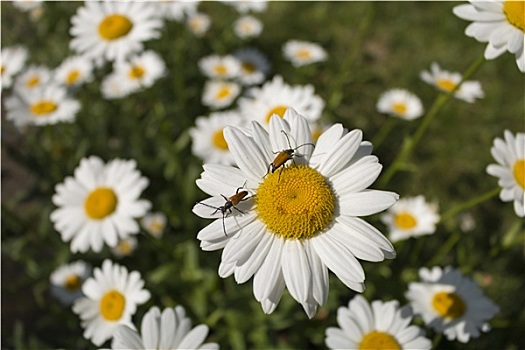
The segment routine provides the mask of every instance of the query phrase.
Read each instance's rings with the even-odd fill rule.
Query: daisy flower
[[[376,108],[380,113],[383,113],[403,119],[408,120],[412,120],[421,117],[423,114],[423,107],[421,101],[418,96],[404,89],[391,89],[381,94],[381,95],[377,103]]]
[[[427,83],[434,86],[439,90],[447,93],[453,90],[460,82],[462,78],[462,74],[455,72],[452,73],[441,69],[437,63],[433,62],[431,66],[431,71],[421,71],[420,78]],[[481,85],[478,81],[464,81],[459,88],[455,91],[454,96],[469,103],[474,103],[477,98],[483,98],[484,94]]]
[[[92,71],[93,69],[92,62],[86,58],[82,56],[73,56],[75,57],[70,57],[63,61],[60,66],[55,69],[54,74],[54,80],[59,83],[69,87],[78,86],[84,83],[91,81],[93,78]]]
[[[164,75],[166,70],[164,61],[162,59],[158,54],[152,51],[146,51],[140,54],[134,55],[123,61],[114,62],[114,74],[119,78],[113,78],[118,80],[122,87],[122,91],[124,91],[128,94],[138,91],[141,89],[151,87],[154,83],[156,81]]]
[[[503,188],[500,194],[500,199],[504,202],[513,201],[516,214],[520,217],[525,217],[525,208],[524,204],[525,198],[525,133],[519,132],[514,136],[510,131],[505,130],[504,135],[504,139],[498,138],[494,139],[494,144],[490,152],[498,164],[492,164],[488,166],[486,170],[488,174],[499,178],[498,185]]]
[[[108,100],[122,98],[127,96],[133,93],[132,89],[130,84],[122,84],[121,79],[123,78],[114,72],[105,77],[102,81],[100,88],[103,97]]]
[[[81,289],[84,282],[87,278],[91,276],[91,266],[83,261],[77,261],[72,263],[63,265],[58,268],[50,275],[51,293],[64,305],[69,306],[77,299],[83,296],[82,289]]]
[[[266,314],[274,311],[286,286],[293,298],[301,304],[309,318],[313,317],[318,306],[325,303],[328,292],[328,270],[332,271],[348,287],[361,293],[364,289],[365,272],[357,258],[368,261],[379,261],[396,257],[390,242],[375,228],[359,217],[373,214],[385,210],[396,202],[398,195],[392,192],[366,189],[377,179],[382,167],[376,157],[371,155],[372,147],[369,142],[363,142],[361,130],[348,131],[337,123],[320,136],[316,146],[312,145],[311,133],[305,118],[292,109],[288,109],[283,118],[272,116],[268,133],[259,123],[253,122],[250,136],[243,129],[232,127],[225,128],[224,135],[237,167],[206,163],[197,185],[211,197],[195,205],[193,210],[198,216],[216,220],[198,233],[201,249],[210,251],[224,248],[218,274],[223,278],[233,275],[237,283],[244,283],[254,276],[253,285],[254,295]],[[276,165],[276,153],[291,148],[293,161],[269,172],[269,164]],[[224,198],[240,193],[239,197],[230,197],[235,210],[222,212],[220,207],[228,205]]]
[[[241,64],[234,56],[230,55],[223,56],[215,55],[210,55],[203,58],[199,60],[198,65],[202,73],[207,77],[213,79],[225,79],[234,78],[239,76],[241,68]]]
[[[437,204],[426,203],[424,196],[420,195],[415,197],[402,198],[382,215],[381,219],[388,227],[390,241],[395,242],[406,239],[410,237],[418,237],[424,235],[429,235],[434,233],[436,229],[436,225],[439,221],[440,217]]]
[[[22,70],[28,55],[28,52],[26,48],[21,46],[12,46],[12,47],[1,48],[1,59],[0,66],[1,80],[0,89],[9,88],[12,84],[12,80],[15,75]]]
[[[197,12],[198,13],[189,14],[186,23],[187,28],[195,35],[198,37],[203,37],[208,30],[211,24],[211,21],[209,16],[205,14]]]
[[[387,302],[376,300],[369,304],[365,298],[357,294],[348,304],[348,307],[339,307],[337,313],[337,320],[340,328],[331,327],[326,330],[325,343],[329,349],[418,349],[431,349],[431,341],[425,337],[423,331],[417,326],[409,325],[412,319],[412,313],[409,307],[399,307],[399,302],[395,300]]]
[[[292,40],[288,40],[283,46],[283,54],[286,59],[291,62],[294,67],[298,67],[310,64],[317,62],[325,61],[327,58],[327,53],[321,46],[316,43],[304,41]]]
[[[263,25],[261,21],[255,17],[248,15],[239,17],[233,24],[233,29],[236,36],[242,39],[246,39],[256,37],[260,35],[263,29]]]
[[[169,0],[163,0],[156,2],[158,8],[157,10],[160,15],[169,20],[174,20],[178,22],[183,22],[187,16],[193,14],[197,12],[197,7],[200,1],[194,0],[189,1],[185,0],[178,1],[178,0],[173,1]]]
[[[247,93],[247,97],[241,97],[238,102],[240,114],[251,120],[257,121],[262,124],[267,128],[271,117],[276,114],[282,117],[288,108],[292,108],[305,117],[310,121],[315,121],[320,117],[325,104],[321,97],[314,95],[314,88],[312,85],[298,86],[291,86],[285,83],[281,76],[275,76],[272,81],[268,81],[261,87],[253,87]]]
[[[159,30],[162,26],[162,20],[158,17],[155,4],[146,2],[86,1],[83,6],[78,8],[77,12],[71,19],[72,26],[69,33],[73,36],[69,47],[79,54],[95,60],[96,64],[101,64],[105,60],[112,61],[124,59],[129,54],[143,50],[143,42],[160,36]]]
[[[115,247],[119,239],[124,239],[139,232],[139,226],[134,219],[143,216],[150,207],[150,201],[137,199],[148,184],[148,180],[136,169],[136,161],[115,159],[106,164],[97,156],[81,159],[80,165],[74,170],[74,177],[67,177],[64,182],[56,185],[52,201],[58,208],[53,211],[50,216],[55,228],[61,235],[62,240],[66,242],[71,241],[71,252],[86,252],[89,248],[96,252],[101,252],[104,242],[110,247]]]
[[[12,2],[13,6],[22,11],[27,12],[33,11],[39,9],[42,5],[44,1],[45,0],[12,0]]]
[[[192,140],[192,153],[207,163],[230,165],[235,164],[234,160],[226,142],[223,131],[226,126],[242,126],[245,122],[244,118],[237,112],[234,111],[213,112],[207,117],[198,117],[195,122],[196,127],[190,129],[190,133]]]
[[[216,80],[207,81],[205,85],[202,97],[202,101],[203,105],[211,108],[218,109],[224,108],[230,106],[240,93],[241,88],[238,83]]]
[[[515,55],[517,65],[521,72],[525,72],[525,56],[524,52],[525,28],[525,6],[523,1],[511,1],[493,0],[491,1],[470,1],[471,4],[465,4],[454,7],[453,11],[456,16],[466,20],[473,21],[465,30],[466,35],[474,38],[480,42],[488,42],[484,55],[486,59],[490,60],[495,58],[507,51]]]
[[[27,94],[38,87],[41,87],[51,81],[52,74],[50,69],[44,66],[39,66],[31,65],[16,78],[15,81],[14,87],[17,92],[21,94]]]
[[[166,215],[160,212],[150,213],[146,214],[142,219],[141,217],[140,223],[144,230],[146,230],[148,233],[157,238],[161,238],[164,232],[167,223],[167,219]]]
[[[161,349],[165,350],[186,349],[201,349],[218,350],[220,346],[216,343],[203,343],[208,334],[209,330],[207,326],[203,324],[197,326],[191,329],[192,321],[187,317],[183,307],[178,306],[174,308],[166,308],[161,313],[158,307],[152,307],[144,316],[142,320],[141,329],[142,336],[140,336],[136,330],[125,325],[119,326],[115,332],[112,343],[112,349]]]
[[[241,64],[240,74],[238,80],[244,85],[253,85],[262,83],[266,78],[270,71],[270,64],[267,58],[259,50],[249,48],[247,49],[241,49],[234,52],[234,55]]]
[[[103,263],[101,268],[95,268],[94,275],[83,284],[82,289],[85,297],[78,299],[73,306],[74,313],[78,314],[81,320],[81,324],[84,329],[83,336],[93,342],[96,346],[100,346],[107,340],[111,338],[119,325],[128,325],[132,327],[131,316],[135,314],[138,305],[142,304],[149,300],[151,294],[144,288],[144,283],[139,272],[135,271],[129,272],[126,268],[106,259]]]
[[[415,314],[420,314],[426,324],[437,332],[444,333],[449,341],[456,339],[465,344],[472,338],[478,337],[481,330],[485,332],[491,329],[486,322],[499,312],[499,307],[486,298],[475,282],[463,276],[459,270],[447,266],[444,270],[439,267],[435,267],[431,269],[421,268],[419,273],[422,283],[409,283],[409,289],[405,296],[410,301]]]
[[[60,86],[51,84],[35,88],[32,92],[27,92],[12,96],[6,99],[5,103],[7,120],[12,120],[17,127],[22,127],[26,125],[40,125],[55,124],[59,122],[73,122],[77,113],[80,108],[80,103],[76,100],[72,99],[67,96],[66,89]]]
[[[255,12],[264,12],[267,7],[267,0],[226,0],[222,2],[235,8],[239,13],[244,14],[250,12],[250,11]]]
[[[132,236],[127,237],[127,238],[119,240],[119,241],[115,247],[111,248],[112,254],[119,258],[132,255],[132,254],[135,250],[137,246],[137,238],[133,236]]]

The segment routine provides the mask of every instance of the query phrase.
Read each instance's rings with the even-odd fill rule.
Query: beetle
[[[245,191],[239,191],[245,187],[247,180],[243,185],[236,190],[235,194],[227,198],[227,197],[221,194],[221,196],[225,199],[225,203],[223,206],[215,207],[205,203],[199,202],[197,203],[215,209],[212,215],[220,211],[222,215],[222,220],[223,228],[225,236],[228,236],[226,232],[225,225],[225,218],[227,215],[232,213],[232,209],[236,209],[239,213],[243,214],[245,213],[236,207],[240,202],[245,201],[253,196],[245,197],[248,195],[248,191],[244,190]]]
[[[274,173],[278,168],[282,167],[284,168],[285,163],[291,160],[293,161],[294,156],[302,156],[294,153],[298,148],[309,145],[315,147],[314,143],[305,143],[294,148],[292,148],[290,142],[289,138],[287,134],[284,130],[280,130],[286,137],[288,144],[290,148],[273,153],[278,155],[274,159],[269,165],[268,170],[265,176],[269,173]],[[279,179],[282,171],[279,174]]]

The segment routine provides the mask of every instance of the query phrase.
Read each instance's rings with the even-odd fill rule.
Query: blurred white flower
[[[52,72],[48,67],[44,66],[30,65],[17,76],[14,83],[14,88],[17,93],[25,95],[30,95],[30,92],[35,89],[43,86],[50,82],[52,77]]]
[[[325,61],[327,58],[327,53],[319,44],[311,42],[294,40],[288,40],[283,46],[283,54],[286,59],[291,62],[293,66],[298,67],[318,62]]]
[[[216,79],[229,79],[238,77],[240,75],[241,65],[238,59],[231,55],[221,56],[215,55],[216,54],[204,57],[199,60],[198,65],[201,71],[207,78]]]
[[[248,15],[239,17],[233,24],[233,29],[236,36],[242,39],[246,39],[256,37],[260,35],[263,29],[263,25],[261,21],[255,17]]]
[[[51,292],[63,305],[68,306],[72,304],[77,299],[83,296],[82,289],[81,289],[84,282],[87,278],[91,276],[91,266],[83,261],[76,261],[72,263],[62,265],[55,270],[53,272],[50,276]]]
[[[263,83],[270,71],[270,65],[269,61],[259,50],[252,48],[248,48],[246,49],[241,49],[234,52],[234,56],[240,61],[241,66],[240,75],[238,78],[242,85],[253,85]]]
[[[28,51],[25,47],[17,45],[18,46],[5,47],[1,49],[1,58],[0,67],[1,79],[0,90],[8,88],[12,85],[12,81],[14,76],[21,71],[25,64],[28,55]]]
[[[14,5],[13,6],[22,11],[27,12],[33,11],[39,9],[42,5],[44,2],[44,0],[13,0],[10,2]]]
[[[146,230],[148,233],[157,238],[161,238],[164,233],[165,228],[167,223],[167,219],[166,215],[160,212],[150,213],[146,214],[142,219],[141,217],[140,223],[144,230]]]
[[[423,114],[423,107],[421,101],[418,96],[405,89],[396,89],[398,88],[388,90],[379,97],[376,107],[379,112],[387,114],[407,120],[412,120],[421,117]]]
[[[232,82],[216,80],[212,80],[205,83],[204,89],[202,97],[202,101],[203,105],[215,109],[219,109],[224,108],[230,106],[240,93],[241,88],[238,83]]]
[[[93,78],[92,72],[93,68],[92,62],[88,59],[83,56],[74,56],[66,59],[55,69],[53,77],[55,81],[68,87],[77,86],[87,82],[90,82]]]
[[[255,12],[264,12],[267,7],[267,0],[223,0],[222,2],[235,8],[239,13],[244,14],[250,12],[250,11]]]
[[[186,23],[187,28],[192,32],[195,36],[200,37],[204,36],[208,30],[211,24],[211,21],[209,16],[205,14],[197,12],[198,13],[189,14]]]
[[[111,248],[112,254],[119,258],[120,258],[132,255],[132,254],[136,249],[138,242],[137,238],[134,236],[130,236],[120,240],[119,241],[116,246]]]
[[[178,22],[184,22],[185,18],[196,13],[197,11],[197,7],[200,2],[199,0],[162,0],[160,1],[156,1],[155,3],[157,7],[158,14],[169,20],[175,20]]]

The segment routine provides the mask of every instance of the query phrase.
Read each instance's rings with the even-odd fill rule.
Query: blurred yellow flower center
[[[160,235],[164,229],[164,223],[160,220],[155,219],[155,220],[152,221],[149,227],[149,232],[153,235]],[[225,138],[223,137],[222,137],[223,139]],[[226,146],[227,148],[227,143]]]
[[[112,189],[104,187],[99,187],[91,192],[86,199],[84,204],[85,210],[87,216],[92,219],[99,220],[104,218],[114,212],[117,206],[118,199],[115,193]]]
[[[57,105],[53,102],[48,100],[43,100],[36,103],[35,103],[30,107],[32,114],[39,115],[45,115],[51,113],[57,109]]]
[[[144,75],[145,71],[141,66],[132,66],[129,72],[129,75],[131,79],[139,79]]]
[[[395,217],[395,223],[397,227],[406,230],[414,228],[416,226],[417,222],[413,215],[407,212],[399,212]]]
[[[224,137],[223,130],[222,128],[214,133],[212,142],[215,147],[220,149],[223,150],[228,150],[228,145]]]
[[[219,99],[224,99],[231,95],[231,90],[229,87],[225,86],[223,86],[218,92],[216,96]]]
[[[66,78],[66,82],[68,85],[72,85],[78,80],[80,76],[80,72],[77,70],[72,70],[68,75]]]
[[[133,24],[127,17],[118,14],[114,14],[106,17],[99,23],[98,31],[101,37],[106,40],[113,40],[118,39],[126,35],[132,30]]]
[[[278,105],[269,111],[265,119],[266,123],[269,123],[271,118],[273,114],[277,114],[278,116],[282,118],[288,108],[288,106],[282,105]]]
[[[0,65],[0,74],[3,74],[4,70],[4,66],[2,65]]]
[[[525,33],[525,1],[505,1],[503,7],[504,12],[509,23],[519,29]]]
[[[227,74],[228,71],[225,65],[221,64],[219,64],[214,67],[215,74],[216,73],[218,75],[223,75]]]
[[[464,302],[458,295],[454,293],[444,292],[440,292],[435,294],[432,301],[432,305],[435,310],[438,314],[444,318],[448,318],[455,319],[462,316],[466,310],[466,306]]]
[[[134,248],[134,246],[127,240],[123,240],[119,242],[116,248],[116,249],[122,256],[126,256],[131,254]]]
[[[442,90],[448,92],[452,91],[456,86],[456,83],[448,79],[439,79],[437,82],[437,86]]]
[[[390,334],[378,331],[372,331],[364,336],[359,346],[358,350],[401,350],[401,347],[395,338]]]
[[[392,105],[392,109],[396,114],[403,115],[406,113],[407,109],[407,107],[405,103],[395,103]]]
[[[519,185],[524,189],[525,189],[525,159],[522,159],[515,162],[513,169],[513,173],[516,180]]]
[[[255,200],[256,205],[255,209],[259,218],[271,232],[286,239],[306,239],[314,237],[326,228],[332,220],[335,208],[335,196],[322,175],[316,170],[305,165],[292,166],[277,169],[274,173],[268,174],[258,188]]]
[[[40,78],[38,76],[34,76],[30,78],[26,81],[26,86],[30,88],[32,88],[36,86],[40,83]]]
[[[316,142],[319,138],[323,131],[321,128],[314,128],[311,132],[313,142]]]
[[[299,58],[303,59],[307,59],[311,57],[311,52],[309,50],[305,49],[300,49],[296,51],[296,56]]]
[[[103,318],[108,321],[115,321],[119,320],[122,316],[125,306],[126,301],[124,296],[119,292],[115,290],[110,290],[103,296],[100,302],[100,312]]]
[[[80,287],[81,283],[81,279],[78,275],[72,274],[67,276],[64,284],[64,288],[71,292],[77,291]]]
[[[242,64],[242,68],[243,68],[245,72],[253,73],[256,70],[255,65],[249,62],[245,62],[243,63]]]

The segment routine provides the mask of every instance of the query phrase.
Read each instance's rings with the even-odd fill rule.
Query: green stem
[[[374,147],[374,149],[377,149],[382,143],[386,138],[395,125],[397,121],[397,117],[386,117],[388,118],[371,141]]]
[[[427,266],[432,266],[442,261],[444,256],[451,250],[460,239],[461,237],[461,233],[458,229],[449,235],[449,236],[447,240],[444,244],[442,244],[440,248],[432,258],[424,265]]]
[[[479,196],[469,200],[463,203],[461,203],[447,210],[441,217],[441,221],[444,221],[456,215],[460,212],[464,211],[489,200],[499,194],[501,189],[498,187],[491,190]]]

